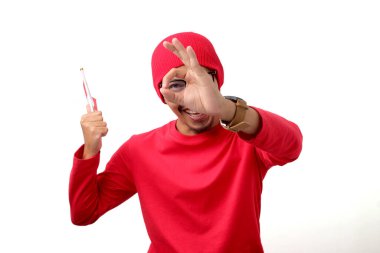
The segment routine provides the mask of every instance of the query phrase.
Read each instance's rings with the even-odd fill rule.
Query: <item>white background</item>
[[[379,118],[380,50],[380,9],[376,1],[325,0],[313,1],[199,1],[140,0],[136,1],[41,1],[2,1],[0,5],[0,104],[1,111],[0,164],[0,252],[146,252],[149,244],[138,201],[136,196],[105,215],[92,226],[80,227],[71,225],[68,198],[68,182],[73,153],[82,143],[80,117],[86,110],[79,68],[85,67],[87,80],[109,126],[109,133],[103,142],[101,170],[115,150],[133,134],[147,131],[175,118],[174,114],[159,100],[152,86],[149,58],[158,42],[169,34],[185,31],[202,33],[212,41],[224,65],[225,71],[225,83],[222,89],[223,94],[244,97],[250,104],[279,114],[297,123],[304,134],[304,147],[300,158],[294,163],[271,169],[264,181],[261,222],[262,240],[267,253],[337,253],[380,252],[380,187],[379,164],[380,122]]]

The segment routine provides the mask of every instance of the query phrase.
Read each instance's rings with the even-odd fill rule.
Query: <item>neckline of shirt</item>
[[[196,143],[203,142],[208,140],[213,139],[221,135],[226,130],[219,124],[215,126],[210,129],[198,134],[194,135],[185,135],[179,132],[176,127],[176,120],[174,120],[170,122],[169,127],[169,133],[172,138],[177,141],[180,141],[185,144],[186,143],[194,144]]]

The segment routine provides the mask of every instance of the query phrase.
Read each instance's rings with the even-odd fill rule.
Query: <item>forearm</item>
[[[82,160],[83,156],[83,145],[76,153],[74,157],[74,161],[72,170],[70,175],[69,190],[69,198],[71,215],[71,219],[74,225],[87,225],[93,223],[98,217],[96,214],[98,204],[97,203],[98,196],[96,175],[99,162],[99,155],[92,158],[88,160]]]
[[[281,165],[293,161],[298,158],[302,149],[303,136],[298,126],[294,123],[278,115],[258,108],[253,108],[258,113],[261,120],[259,130],[253,138],[244,132],[238,134],[242,137],[255,144],[259,148],[267,153],[267,158],[272,160],[275,165]]]
[[[244,119],[241,121],[245,123],[245,127],[238,131],[239,136],[247,141],[255,144],[259,148],[267,153],[266,157],[272,165],[277,164],[283,164],[295,160],[300,154],[302,147],[302,135],[297,125],[276,114],[254,107],[248,107],[245,112]],[[237,108],[236,104],[232,101],[228,99],[224,99],[222,103],[221,121],[231,122],[235,116]]]
[[[83,146],[75,153],[74,162],[70,177],[69,196],[71,211],[71,218],[73,223],[77,225],[87,225],[94,222],[105,213],[129,198],[137,192],[131,176],[127,171],[129,170],[123,165],[123,158],[117,153],[114,154],[103,172],[97,174],[97,170],[100,158],[100,152],[89,159],[83,159],[83,152],[84,148]]]

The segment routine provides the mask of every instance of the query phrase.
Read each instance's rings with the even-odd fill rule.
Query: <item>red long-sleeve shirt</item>
[[[138,193],[145,223],[151,242],[149,253],[242,253],[263,252],[260,237],[260,227],[259,222],[261,203],[262,181],[268,169],[275,165],[283,165],[296,159],[301,152],[302,136],[297,125],[275,114],[256,108],[259,113],[262,124],[259,133],[253,138],[226,130],[219,125],[205,132],[192,136],[181,135],[176,129],[174,120],[162,127],[143,134],[134,135],[117,150],[108,163],[104,172],[97,174],[100,155],[82,161],[83,146],[75,153],[73,166],[70,178],[69,193],[72,222],[78,225],[85,225],[93,223],[103,214]]]

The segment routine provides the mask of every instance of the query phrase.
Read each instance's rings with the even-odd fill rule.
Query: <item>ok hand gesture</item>
[[[209,70],[199,64],[197,57],[191,45],[186,48],[183,45],[178,39],[174,38],[172,42],[164,41],[163,46],[174,54],[183,62],[184,66],[172,69],[164,76],[161,89],[160,90],[166,101],[177,104],[196,112],[211,115],[221,115],[221,108],[224,98],[219,91],[216,78],[209,74]],[[187,85],[172,87],[174,82],[170,82],[177,79],[181,79],[185,81]]]

